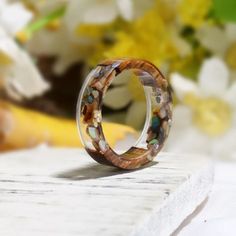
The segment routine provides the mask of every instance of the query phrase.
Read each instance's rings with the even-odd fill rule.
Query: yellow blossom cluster
[[[180,19],[181,20],[183,24],[196,28],[202,25],[204,22],[207,16],[212,5],[212,0],[181,0],[178,6],[178,11]]]

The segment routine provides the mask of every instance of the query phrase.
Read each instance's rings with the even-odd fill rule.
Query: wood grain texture
[[[78,149],[54,149],[40,148],[35,150],[17,152],[0,155],[0,235],[9,236],[17,235],[24,236],[33,235],[68,236],[72,235],[87,236],[99,235],[108,236],[139,236],[170,235],[189,214],[207,197],[213,182],[213,170],[212,163],[205,158],[197,156],[188,156],[163,153],[159,153],[158,162],[149,167],[134,171],[122,171],[112,167],[99,165],[89,158],[85,152]]]

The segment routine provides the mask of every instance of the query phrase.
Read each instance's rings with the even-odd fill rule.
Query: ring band
[[[83,85],[80,93],[77,105],[77,120],[80,136],[83,144],[86,150],[93,159],[102,164],[110,165],[125,169],[135,169],[140,167],[153,160],[153,159],[162,148],[168,135],[172,119],[172,102],[171,89],[168,82],[157,68],[150,62],[138,59],[120,59],[118,60],[107,60],[97,65],[97,67],[90,72]],[[138,77],[145,90],[147,106],[146,120],[142,134],[136,144],[123,154],[117,154],[106,142],[102,127],[102,117],[101,113],[102,105],[102,100],[105,95],[108,88],[111,84],[113,79],[125,70],[132,70]]]

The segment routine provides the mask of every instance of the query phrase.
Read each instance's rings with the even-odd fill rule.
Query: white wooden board
[[[0,235],[5,236],[29,236],[39,235],[48,236],[68,236],[72,235],[87,236],[101,235],[106,236],[154,236],[171,234],[194,209],[207,197],[213,182],[213,165],[208,159],[197,156],[183,156],[167,153],[160,153],[154,164],[149,167],[134,171],[120,171],[115,168],[99,165],[89,158],[85,152],[78,149],[59,149],[39,148],[34,150],[9,153],[0,155]]]

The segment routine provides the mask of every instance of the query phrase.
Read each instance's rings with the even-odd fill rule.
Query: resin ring
[[[118,60],[108,60],[103,62],[90,72],[85,81],[80,93],[77,106],[77,119],[80,136],[86,150],[93,159],[102,164],[110,165],[125,169],[133,169],[138,168],[153,160],[153,159],[162,148],[168,135],[171,124],[172,114],[172,101],[171,90],[167,81],[158,69],[154,65],[147,61],[136,59],[120,59]],[[109,145],[105,139],[102,127],[102,117],[101,113],[103,96],[104,97],[108,88],[111,84],[113,79],[125,70],[131,70],[139,79],[145,91],[147,106],[146,120],[142,134],[136,144],[127,151],[122,154],[117,154]]]

